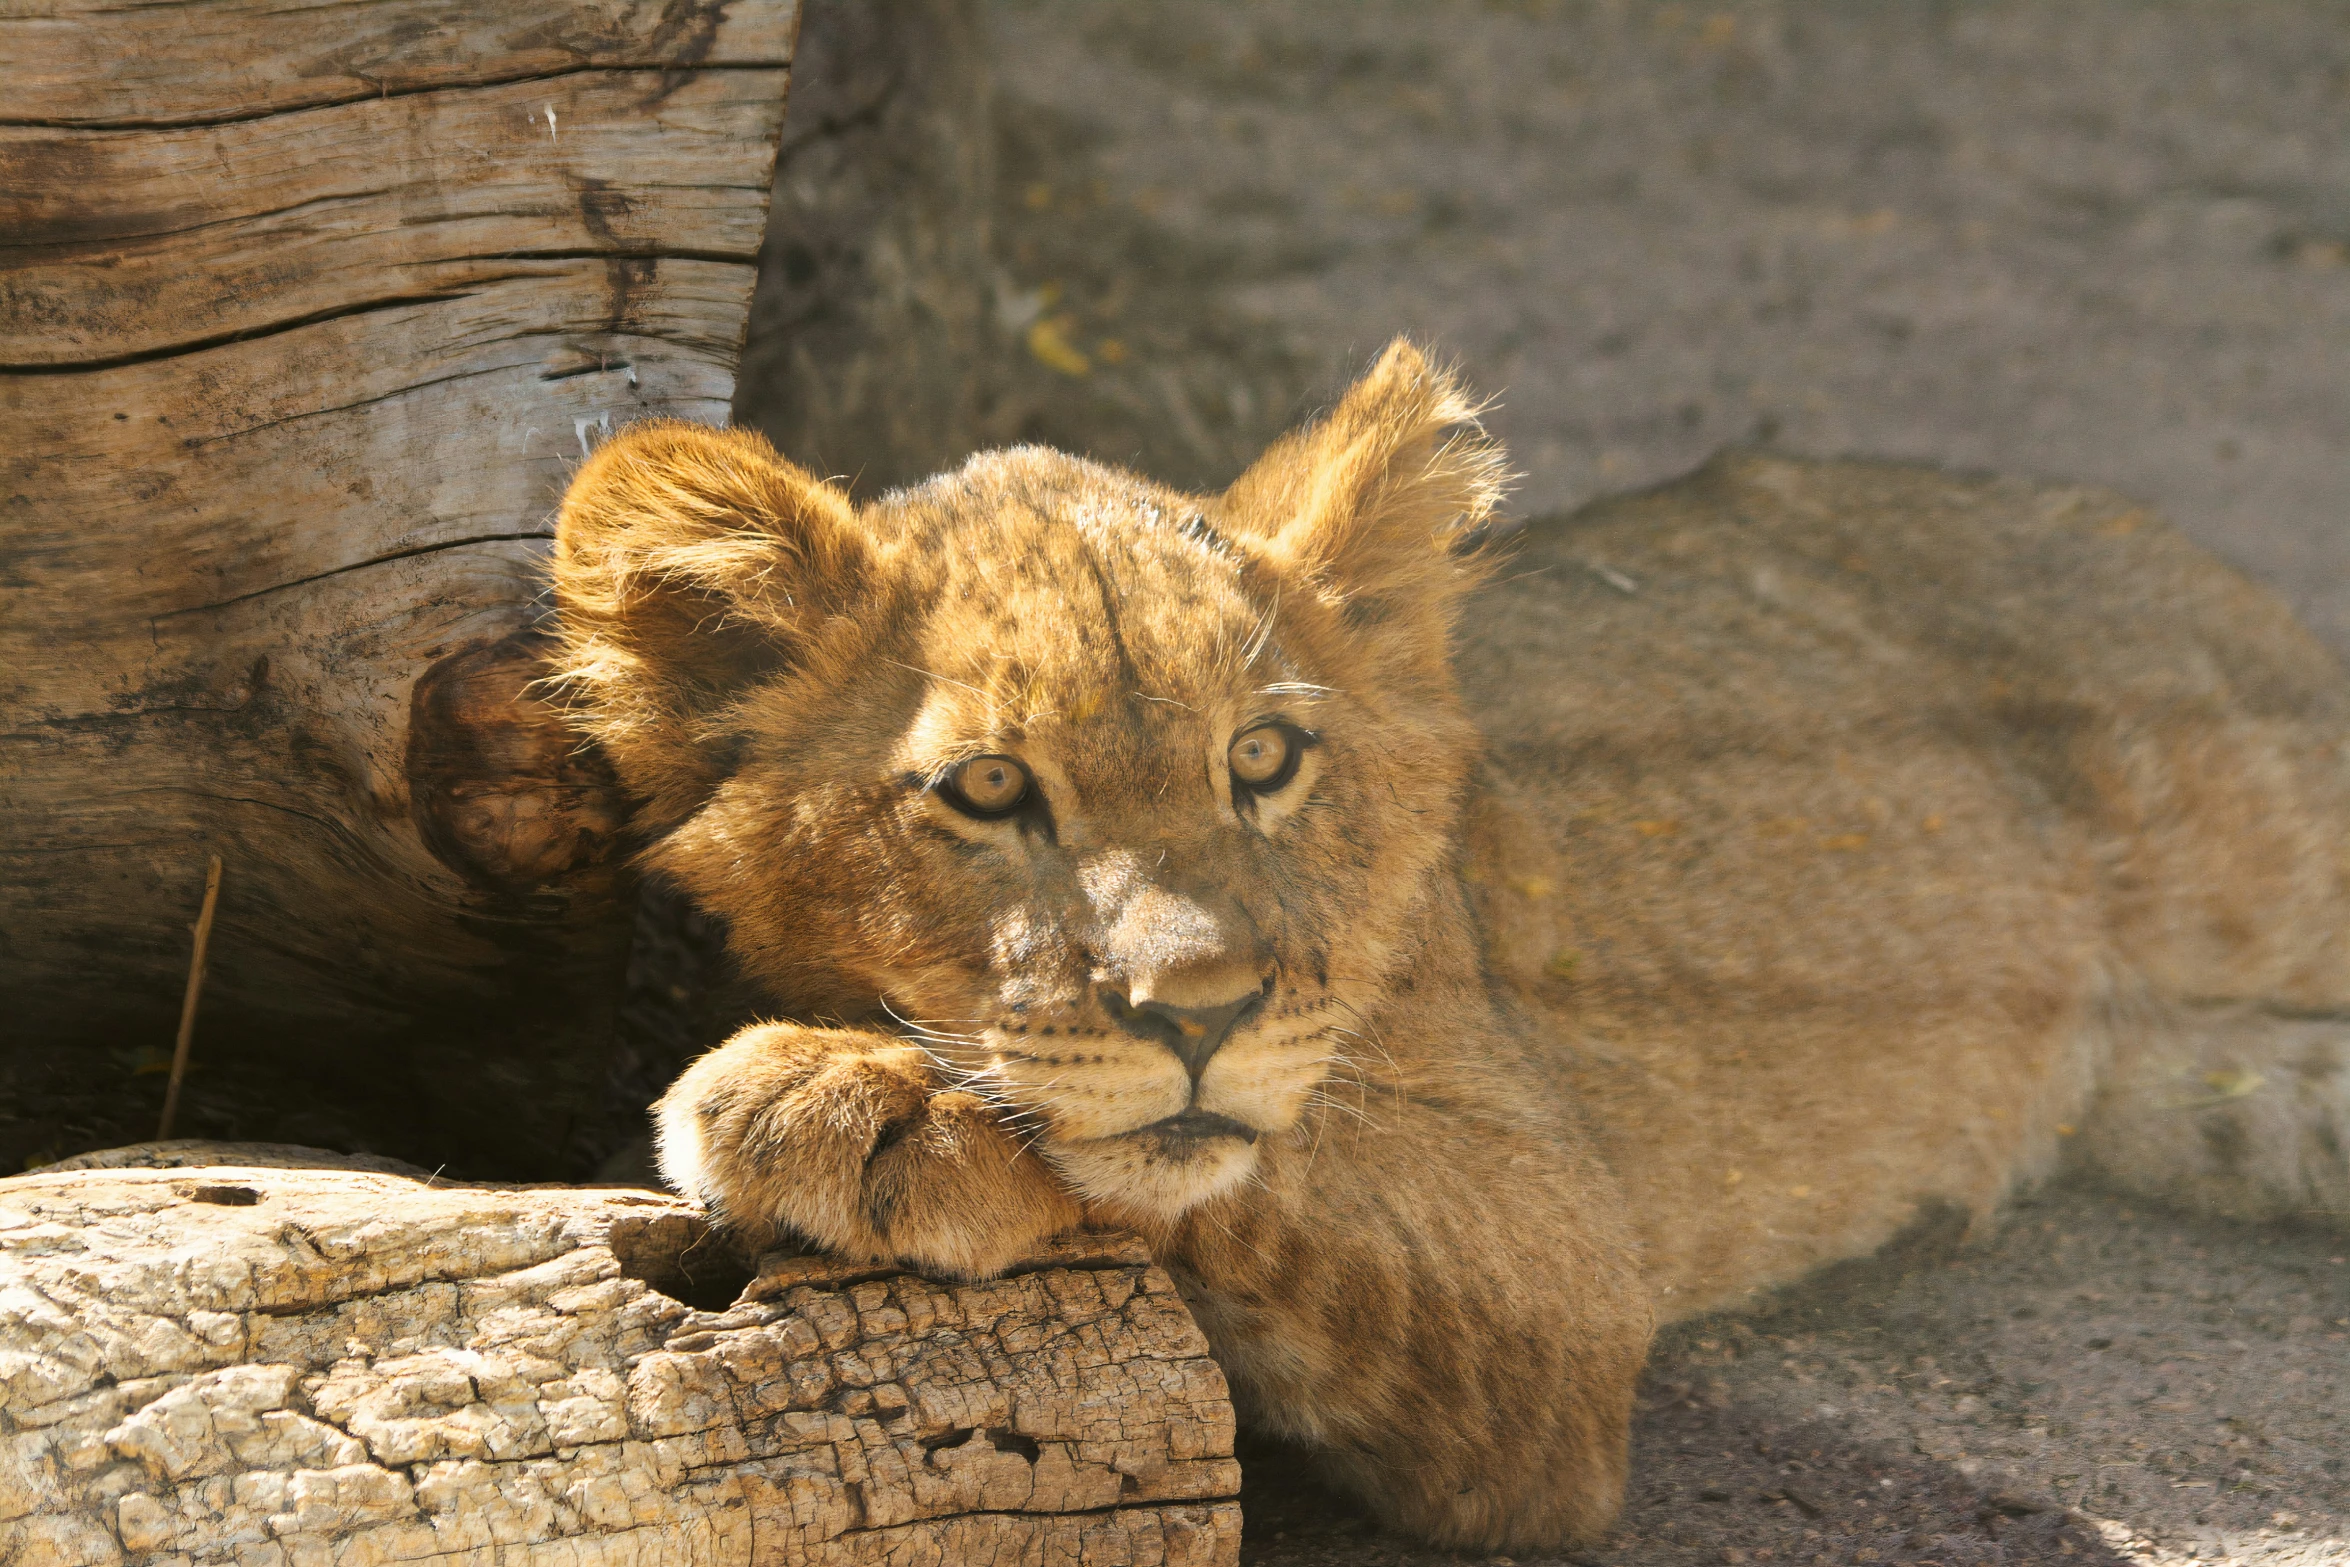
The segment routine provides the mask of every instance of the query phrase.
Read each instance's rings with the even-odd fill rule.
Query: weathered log
[[[991,1284],[951,1285],[817,1257],[771,1256],[748,1280],[687,1205],[640,1190],[452,1187],[394,1174],[247,1165],[57,1170],[0,1181],[0,1560],[48,1564],[237,1562],[238,1567],[355,1567],[387,1561],[850,1564],[1054,1563],[1186,1567],[1237,1562],[1240,1517],[1227,1386],[1168,1277],[1119,1236],[1079,1236]]]
[[[69,0],[0,10],[0,979],[11,1000],[12,1131],[0,1126],[0,1160],[31,1152],[76,1116],[103,1123],[123,1076],[92,1053],[170,1034],[208,854],[227,862],[191,1094],[198,1127],[280,1094],[363,1124],[400,1105],[430,1140],[376,1124],[373,1135],[484,1173],[550,1171],[593,1102],[628,929],[616,872],[624,803],[525,684],[551,509],[571,466],[601,430],[646,414],[725,419],[749,306],[797,16],[794,0],[574,0],[516,9],[415,0],[273,9],[238,0],[130,9]],[[488,1057],[507,1063],[507,1079],[444,1066]],[[222,1094],[227,1056],[248,1078]]]

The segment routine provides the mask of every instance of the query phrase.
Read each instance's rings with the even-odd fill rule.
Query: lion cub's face
[[[1087,1197],[1170,1215],[1246,1177],[1262,1139],[1297,1127],[1327,1077],[1377,1047],[1366,1021],[1411,939],[1410,916],[1450,830],[1471,743],[1443,661],[1451,603],[1472,577],[1455,544],[1492,502],[1493,456],[1477,441],[1439,442],[1467,410],[1406,348],[1394,352],[1326,423],[1282,444],[1225,496],[1203,500],[1038,448],[1002,452],[860,510],[744,435],[673,425],[640,428],[598,453],[567,500],[557,581],[579,710],[665,833],[649,858],[730,922],[737,958],[791,1016],[855,1020],[923,1041],[947,1081],[996,1101]]]

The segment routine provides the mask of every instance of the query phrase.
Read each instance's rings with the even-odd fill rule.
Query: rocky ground
[[[1491,418],[1523,468],[1522,506],[1547,510],[1671,475],[1731,441],[2104,482],[2153,502],[2209,547],[2278,588],[2337,649],[2350,646],[2350,25],[2327,3],[2148,4],[2135,0],[1788,0],[1722,5],[1358,0],[1233,4],[996,0],[985,17],[1000,129],[993,437],[1049,439],[1201,486],[1218,484],[1399,330],[1439,345],[1500,400]],[[2041,1195],[1987,1242],[1936,1237],[1806,1286],[1746,1320],[1702,1322],[1669,1335],[1649,1379],[1626,1525],[1594,1562],[2309,1562],[2350,1560],[2350,1236],[2231,1232],[2068,1186]],[[1258,1452],[1249,1467],[1247,1559],[1268,1565],[1453,1561],[1373,1533],[1286,1454]]]

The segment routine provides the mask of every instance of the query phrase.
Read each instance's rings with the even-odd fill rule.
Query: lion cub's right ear
[[[566,692],[574,724],[599,742],[627,788],[643,801],[640,821],[655,830],[676,823],[700,804],[730,766],[735,704],[760,677],[821,656],[867,588],[874,561],[846,495],[783,459],[755,432],[654,420],[627,428],[599,448],[572,480],[559,516],[553,571],[561,650],[554,682]]]

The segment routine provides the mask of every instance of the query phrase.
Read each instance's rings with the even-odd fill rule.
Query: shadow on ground
[[[1602,1547],[1573,1556],[1520,1552],[1519,1565],[1567,1561],[1659,1567],[1704,1563],[2016,1563],[2187,1562],[2337,1563],[2350,1556],[2350,1496],[2340,1431],[2350,1382],[2350,1266],[2338,1235],[2243,1230],[2181,1219],[2087,1189],[2059,1187],[2018,1205],[1989,1242],[1967,1244],[1950,1224],[1927,1227],[1878,1257],[1832,1270],[1745,1313],[1685,1323],[1663,1335],[1641,1390],[1632,1481],[1621,1527]],[[1245,1561],[1264,1567],[1416,1567],[1493,1557],[1428,1551],[1370,1527],[1359,1504],[1321,1487],[1300,1455],[1258,1443],[1244,1452]]]

